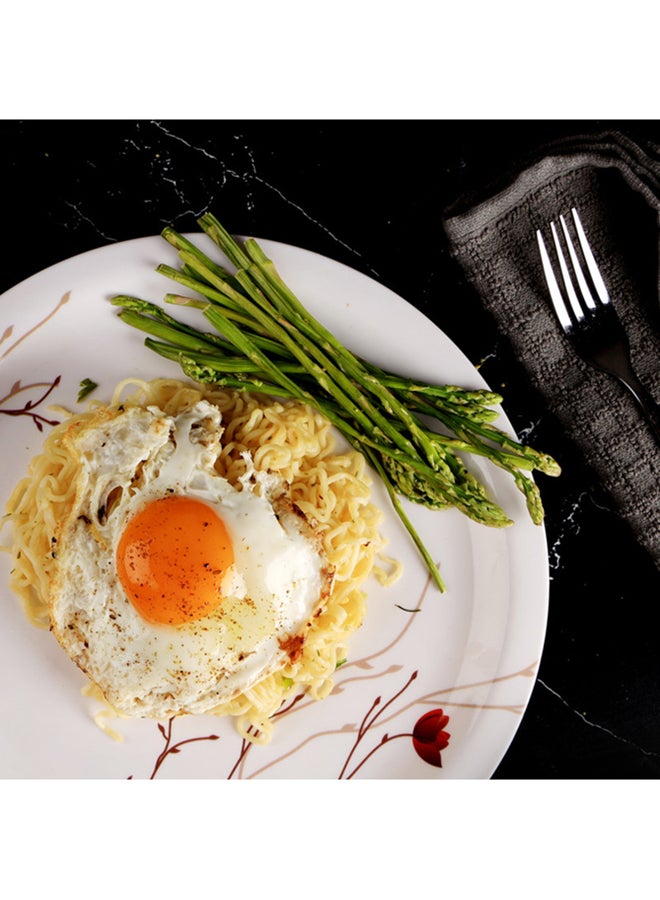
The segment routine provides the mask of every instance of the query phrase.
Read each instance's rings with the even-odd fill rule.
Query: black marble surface
[[[558,458],[564,470],[560,480],[542,479],[551,576],[548,633],[537,684],[516,736],[494,777],[498,779],[640,779],[660,776],[660,573],[637,545],[578,455],[527,385],[524,374],[449,257],[441,226],[442,209],[476,185],[494,179],[537,147],[556,137],[617,127],[637,142],[660,141],[659,122],[495,121],[373,122],[277,121],[54,121],[0,122],[0,153],[3,165],[3,262],[0,268],[0,292],[55,262],[109,243],[157,233],[169,222],[180,230],[194,230],[194,219],[209,207],[234,231],[280,240],[324,254],[361,271],[399,293],[443,329],[480,369],[493,388],[503,390],[507,412],[519,435]]]

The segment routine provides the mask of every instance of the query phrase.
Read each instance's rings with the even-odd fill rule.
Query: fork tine
[[[580,304],[572,282],[568,268],[556,228],[555,223],[551,221],[551,229],[564,284],[569,301],[575,318],[579,321],[584,318],[584,313]]]
[[[544,273],[551,299],[556,313],[562,328],[566,331],[572,329],[572,322],[567,309],[550,261],[546,246],[540,230],[537,230],[536,234]]]
[[[572,207],[572,213],[583,254],[595,288],[600,299],[603,304],[610,304],[610,297],[589,244],[576,208]]]
[[[585,278],[579,261],[563,215],[559,215],[572,266],[583,298],[588,308],[595,310],[596,304]]]

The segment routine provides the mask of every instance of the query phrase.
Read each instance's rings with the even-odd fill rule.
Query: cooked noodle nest
[[[271,739],[274,715],[291,698],[303,692],[318,701],[330,694],[337,665],[347,657],[350,637],[364,622],[366,606],[365,580],[372,574],[387,585],[401,576],[401,565],[383,556],[384,542],[380,530],[384,515],[371,500],[371,478],[363,456],[351,449],[338,449],[338,436],[324,417],[304,404],[248,393],[215,389],[171,379],[148,381],[127,378],[116,387],[108,409],[156,407],[168,416],[177,416],[203,399],[217,407],[222,417],[222,436],[214,471],[236,487],[254,470],[282,480],[288,498],[312,525],[334,574],[330,593],[307,630],[302,651],[231,699],[209,710],[213,714],[234,717],[239,733],[252,742],[265,743]],[[104,406],[93,401],[85,412],[71,415],[52,430],[7,503],[7,514],[13,530],[11,586],[21,599],[28,618],[39,627],[50,627],[49,587],[56,574],[57,557],[53,558],[52,543],[58,525],[76,503],[76,458],[70,451],[70,436],[93,416],[103,415]],[[105,724],[117,712],[103,699],[98,721]],[[104,697],[93,683],[86,691],[100,700]]]

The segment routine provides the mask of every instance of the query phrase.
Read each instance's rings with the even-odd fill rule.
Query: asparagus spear
[[[301,400],[322,412],[367,459],[382,479],[396,511],[418,549],[439,589],[445,590],[439,571],[402,507],[401,496],[436,509],[454,506],[478,522],[493,526],[509,525],[510,520],[469,470],[462,458],[466,453],[482,456],[509,472],[524,495],[532,520],[542,522],[543,510],[537,484],[523,473],[537,470],[550,475],[559,475],[559,467],[550,457],[516,441],[493,424],[501,396],[486,390],[466,390],[456,386],[427,384],[387,372],[353,354],[310,314],[281,278],[257,242],[250,238],[240,246],[212,214],[206,214],[198,222],[237,270],[232,274],[172,228],[163,230],[163,237],[178,250],[181,268],[161,264],[157,270],[198,296],[165,295],[166,303],[197,307],[214,330],[207,333],[184,324],[155,305],[134,297],[120,296],[113,299],[126,323],[147,333],[146,345],[159,354],[177,361],[189,378],[234,389],[264,392]],[[450,434],[432,429],[424,421],[429,417],[443,424]]]

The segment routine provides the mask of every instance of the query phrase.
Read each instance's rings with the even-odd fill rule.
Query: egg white
[[[269,499],[270,484],[253,474],[236,488],[214,471],[222,429],[219,409],[204,400],[174,418],[155,408],[129,407],[117,415],[104,413],[70,439],[80,459],[75,506],[56,534],[56,572],[49,600],[53,632],[68,654],[100,688],[108,701],[123,714],[156,717],[206,712],[246,690],[259,679],[285,664],[294,637],[302,637],[327,596],[333,576],[311,527],[282,501]],[[118,577],[115,559],[118,542],[128,521],[143,505],[173,493],[199,499],[212,507],[224,522],[232,538],[235,561],[222,586],[223,600],[210,616],[178,626],[154,625],[143,619],[127,597]]]

